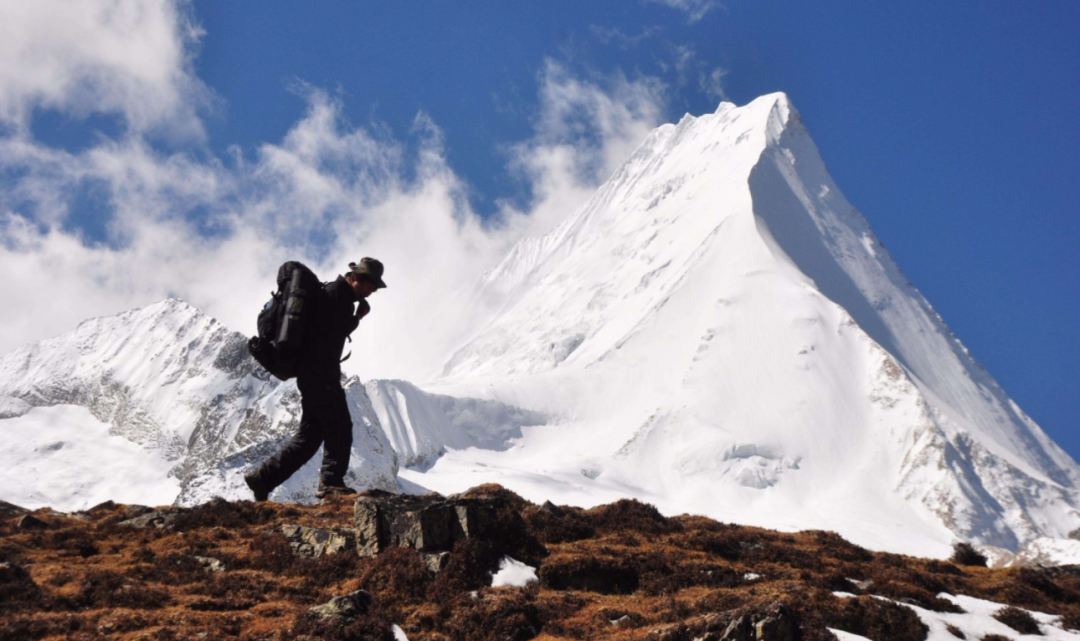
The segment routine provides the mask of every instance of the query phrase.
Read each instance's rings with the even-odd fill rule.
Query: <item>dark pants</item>
[[[340,486],[344,484],[344,476],[348,468],[352,441],[352,423],[344,391],[339,384],[326,385],[319,376],[310,374],[302,370],[296,379],[301,396],[302,415],[298,432],[284,445],[282,449],[260,466],[257,474],[269,490],[283,483],[313,457],[322,444],[323,460],[319,479],[323,485]]]

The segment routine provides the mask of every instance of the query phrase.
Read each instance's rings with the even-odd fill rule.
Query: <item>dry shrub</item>
[[[963,571],[951,563],[942,562],[937,560],[931,560],[925,564],[926,570],[932,573],[939,574],[957,576],[963,576]]]
[[[149,580],[170,585],[183,585],[207,581],[207,572],[200,562],[188,554],[176,553],[171,553],[156,557],[149,567],[143,566],[129,572],[134,576],[144,580]]]
[[[259,603],[253,600],[228,597],[221,599],[200,599],[190,603],[187,605],[188,609],[196,611],[229,611],[248,610]]]
[[[27,571],[19,564],[12,562],[8,562],[0,566],[0,613],[12,612],[36,605],[41,595],[41,591]]]
[[[92,635],[93,627],[93,621],[87,621],[83,616],[68,613],[57,615],[40,615],[32,617],[7,617],[0,620],[0,639],[7,641],[35,641],[42,638],[55,637],[66,639],[77,638],[80,633]]]
[[[681,554],[673,554],[666,550],[662,549],[636,554],[616,554],[626,559],[626,564],[639,578],[639,588],[648,595],[672,594],[692,586],[721,587],[733,587],[741,583],[741,576],[730,568],[712,563],[696,561],[683,562]]]
[[[1014,641],[1008,637],[1002,635],[996,634],[990,634],[982,637],[980,641]]]
[[[295,560],[295,556],[289,542],[282,534],[275,532],[270,533],[262,532],[255,536],[249,543],[248,567],[252,569],[261,570],[277,574],[287,573],[292,567]]]
[[[1028,611],[1011,606],[1007,606],[997,611],[993,616],[998,621],[1023,634],[1036,635],[1041,635],[1042,633],[1037,621]]]
[[[817,593],[813,595],[806,595],[793,607],[799,612],[804,622],[804,630],[808,627],[819,630],[825,627],[838,629],[860,635],[875,641],[925,641],[929,630],[913,610],[903,605],[865,596],[839,599],[827,594]]]
[[[503,555],[490,541],[474,539],[464,539],[458,541],[451,552],[446,566],[439,572],[429,591],[429,595],[434,601],[445,604],[465,592],[479,589],[490,585],[492,574],[497,570]]]
[[[377,597],[377,601],[403,606],[422,603],[431,581],[430,574],[420,557],[418,552],[410,548],[394,547],[384,551],[373,558],[364,559],[360,566],[360,587]]]
[[[716,531],[694,530],[671,541],[680,547],[703,552],[733,561],[741,559],[744,553],[755,543],[747,539],[741,531],[729,527]]]
[[[367,613],[348,622],[326,621],[308,612],[302,614],[296,618],[292,627],[285,635],[285,639],[332,641],[395,641],[391,626],[391,621],[377,603]]]
[[[959,542],[954,545],[953,553],[949,560],[955,563],[963,566],[986,567],[988,563],[987,557],[974,548],[971,544],[964,542]]]
[[[1011,576],[1045,596],[1053,600],[1069,603],[1075,603],[1079,600],[1076,590],[1079,586],[1076,580],[1055,567],[1054,571],[1047,568],[1022,567],[1010,572]],[[1055,581],[1055,574],[1062,579],[1065,584],[1071,583],[1072,590],[1067,590]]]
[[[525,519],[528,527],[540,541],[546,544],[553,544],[576,541],[590,538],[594,536],[596,532],[584,510],[578,508],[561,506],[550,510],[540,509],[530,510],[525,513]]]
[[[549,559],[540,567],[539,578],[542,586],[555,590],[579,590],[609,594],[628,594],[634,592],[639,587],[639,577],[637,572],[628,562],[627,558],[611,558],[587,556],[562,556],[555,559]]]
[[[631,531],[649,534],[666,534],[683,530],[683,526],[678,521],[665,517],[652,505],[632,499],[622,499],[613,503],[597,507],[587,511],[587,515],[598,532],[609,533],[619,533]]]
[[[1080,611],[1073,609],[1064,614],[1061,620],[1061,624],[1064,629],[1071,630],[1080,630]]]
[[[818,555],[825,555],[842,561],[853,562],[867,562],[873,560],[874,556],[871,552],[844,539],[837,532],[816,530],[803,533],[808,536],[819,546]]]
[[[87,573],[76,596],[72,600],[75,606],[83,609],[102,608],[158,609],[171,603],[172,599],[168,593],[163,590],[152,587],[115,572],[104,570],[95,570]]]
[[[216,527],[235,529],[242,529],[255,525],[263,524],[275,520],[277,515],[273,508],[263,504],[246,501],[229,502],[219,497],[216,497],[210,501],[186,510],[178,516],[173,526],[174,530],[182,532],[197,529]]]
[[[100,553],[94,541],[84,529],[74,526],[46,533],[40,540],[38,547],[57,550],[72,556],[79,556],[85,559]]]
[[[346,550],[333,554],[325,554],[316,558],[298,557],[295,561],[290,571],[296,575],[302,577],[302,589],[316,596],[322,596],[325,591],[333,589],[336,585],[358,576],[359,572],[360,559],[353,550]]]
[[[264,602],[268,596],[274,592],[275,584],[257,573],[228,571],[224,573],[211,576],[207,576],[207,581],[197,593],[216,599],[228,598],[241,602],[250,602],[254,604]]]
[[[505,590],[485,591],[475,596],[465,594],[458,596],[448,608],[449,617],[439,622],[438,631],[454,641],[526,641],[535,637],[543,627],[539,611],[534,602],[534,597],[529,590]]]
[[[477,499],[492,499],[507,504],[510,508],[519,513],[528,509],[532,505],[519,495],[512,491],[500,485],[493,483],[487,483],[472,488],[454,496],[454,498]]]

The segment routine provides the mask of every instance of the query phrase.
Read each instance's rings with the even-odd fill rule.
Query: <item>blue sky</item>
[[[140,26],[150,37],[116,59],[101,55],[95,84],[58,77],[54,86],[1,67],[0,90],[0,131],[34,146],[8,147],[0,175],[4,207],[47,229],[52,223],[103,254],[86,253],[87,264],[105,265],[168,250],[160,227],[146,249],[136,241],[149,232],[126,211],[158,211],[164,226],[183,219],[196,229],[188,254],[216,256],[215,236],[235,235],[235,212],[273,209],[259,194],[283,182],[284,168],[311,159],[302,151],[311,139],[343,146],[344,153],[320,151],[311,166],[327,168],[355,203],[371,200],[366,181],[342,175],[390,176],[406,185],[397,196],[421,206],[417,187],[437,175],[450,210],[470,209],[481,217],[538,207],[545,186],[522,155],[560,142],[600,153],[633,136],[640,126],[714,110],[721,96],[742,105],[760,94],[784,90],[795,101],[834,178],[917,286],[960,338],[1024,409],[1075,458],[1080,457],[1077,318],[1080,313],[1080,125],[1074,115],[1080,98],[1080,4],[1066,0],[1032,3],[915,1],[899,3],[762,1],[574,2],[195,2]],[[165,271],[150,288],[111,273],[93,276],[108,291],[31,324],[4,326],[22,342],[70,328],[83,315],[150,300],[181,277]],[[576,81],[597,92],[639,101],[616,131],[598,131],[589,101],[571,101],[562,122],[576,125],[551,133],[544,88],[566,88]],[[280,213],[273,218],[289,242],[327,251],[317,224],[306,228]],[[228,305],[208,288],[183,292],[211,309]],[[47,241],[59,256],[79,254],[55,234]],[[77,70],[86,50],[55,58]],[[330,124],[304,138],[322,113]],[[423,158],[434,147],[441,160],[434,167]],[[29,231],[22,243],[43,242]],[[244,244],[229,254],[256,250]]]

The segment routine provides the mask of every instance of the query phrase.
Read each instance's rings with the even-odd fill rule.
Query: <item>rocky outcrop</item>
[[[316,617],[329,622],[345,624],[351,622],[356,618],[367,613],[372,603],[372,598],[370,594],[362,590],[358,590],[349,594],[336,597],[324,604],[310,608],[309,612]]]
[[[281,530],[294,552],[300,556],[315,557],[356,549],[356,536],[353,530],[342,528],[327,529],[308,527],[296,525],[283,525]]]
[[[355,501],[354,518],[359,554],[367,556],[374,555],[390,547],[398,546],[409,547],[427,553],[450,551],[457,541],[467,538],[493,535],[498,528],[497,513],[499,506],[498,499],[449,498],[436,494],[420,496],[394,495],[384,492],[366,492]]]

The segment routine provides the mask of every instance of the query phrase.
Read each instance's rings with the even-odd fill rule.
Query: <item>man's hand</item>
[[[367,315],[371,310],[370,305],[366,299],[361,298],[357,307],[356,312],[356,318],[361,319]]]

